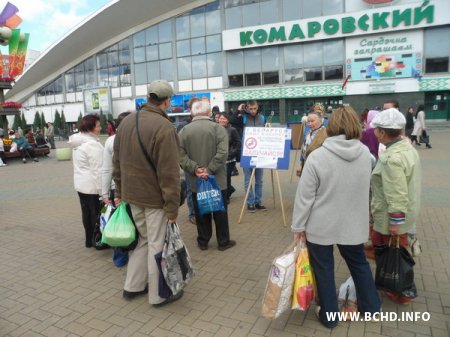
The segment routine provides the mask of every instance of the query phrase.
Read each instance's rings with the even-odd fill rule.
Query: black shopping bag
[[[395,245],[391,239],[388,245],[375,247],[376,261],[376,265],[375,283],[378,290],[385,290],[398,295],[410,298],[414,298],[417,297],[417,290],[414,281],[414,274],[413,267],[415,264],[414,260],[408,251],[403,247],[399,247],[399,240],[397,236],[393,241],[396,241]]]
[[[419,139],[420,143],[423,143],[428,144],[430,142],[430,138],[425,129],[424,131],[423,129],[422,134]]]

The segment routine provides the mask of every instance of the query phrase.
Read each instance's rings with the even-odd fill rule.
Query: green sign
[[[418,25],[423,21],[427,23],[433,23],[434,19],[434,5],[430,5],[425,7],[409,8],[402,11],[399,10],[376,12],[371,15],[365,14],[359,17],[345,16],[339,20],[332,18],[328,19],[322,24],[318,21],[308,21],[306,24],[306,30],[302,29],[299,24],[294,24],[288,31],[284,25],[267,29],[260,28],[254,31],[250,30],[240,32],[240,46],[242,47],[254,44],[263,44],[267,42],[271,43],[275,41],[293,41],[305,39],[306,37],[312,38],[322,31],[327,35],[332,36],[338,33],[345,34],[353,33],[357,30],[366,31],[372,30],[374,31],[396,27],[403,23],[406,27]]]
[[[413,5],[404,5],[376,8],[371,7],[366,10],[306,19],[232,29],[223,31],[222,36],[223,50],[230,50],[284,44],[340,38],[345,38],[360,35],[381,34],[404,30],[409,30],[434,26],[450,25],[450,0],[435,0],[431,3],[427,1]],[[368,45],[362,47],[373,47]]]

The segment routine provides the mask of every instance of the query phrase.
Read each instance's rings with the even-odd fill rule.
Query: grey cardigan
[[[292,231],[297,232],[306,231],[307,241],[317,244],[324,245],[340,244],[347,245],[354,245],[363,243],[367,241],[369,232],[369,192],[371,169],[371,160],[369,150],[358,139],[348,140],[342,135],[327,138],[321,147],[317,149],[309,156],[298,184],[294,205]]]

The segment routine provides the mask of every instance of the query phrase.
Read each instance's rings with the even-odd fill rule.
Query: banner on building
[[[351,81],[366,80],[388,78],[399,78],[414,77],[422,72],[423,64],[423,32],[404,32],[390,34],[376,35],[354,38],[350,38],[346,40],[346,76],[351,75]]]
[[[100,87],[96,88],[85,89],[83,92],[83,103],[84,101],[85,114],[98,114],[102,113],[105,114],[109,113],[112,114],[111,93],[109,87]]]

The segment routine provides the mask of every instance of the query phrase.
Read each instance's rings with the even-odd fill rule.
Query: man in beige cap
[[[114,142],[113,171],[113,178],[116,184],[116,204],[120,199],[130,204],[131,210],[139,235],[138,245],[130,254],[123,294],[124,299],[130,300],[140,295],[148,293],[149,303],[155,307],[159,307],[179,299],[183,294],[183,290],[167,299],[159,297],[158,288],[159,271],[155,259],[155,255],[161,252],[163,247],[167,224],[176,222],[180,201],[179,140],[175,129],[165,112],[169,106],[171,97],[174,93],[170,84],[163,80],[158,80],[151,83],[148,87],[148,103],[144,104],[140,111],[126,117],[122,122]]]

